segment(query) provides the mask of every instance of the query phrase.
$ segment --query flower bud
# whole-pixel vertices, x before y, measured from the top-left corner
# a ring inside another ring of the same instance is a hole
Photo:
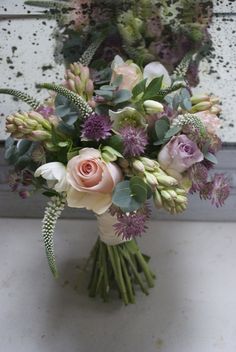
[[[193,106],[190,111],[192,113],[203,111],[205,111],[211,108],[212,107],[212,103],[209,101],[203,101],[205,102],[201,102]]]
[[[195,95],[190,98],[191,103],[194,105],[195,105],[202,102],[209,101],[210,99],[209,95],[205,94],[198,94],[200,95]]]
[[[136,159],[132,164],[133,168],[137,171],[143,173],[145,172],[145,168],[143,164],[140,160]]]
[[[31,136],[30,139],[34,141],[43,141],[51,138],[51,136],[49,132],[41,130],[36,130],[31,132]]]
[[[154,187],[158,185],[158,183],[156,177],[152,174],[148,172],[145,172],[145,177],[147,182],[150,186],[154,186]]]
[[[210,113],[215,114],[217,115],[221,113],[222,109],[221,110],[220,106],[216,105],[213,105],[210,109]]]
[[[187,198],[184,196],[178,195],[176,199],[175,198],[176,203],[180,204],[184,204],[187,203]]]
[[[158,207],[158,209],[162,208],[163,204],[162,203],[162,199],[160,194],[158,190],[156,188],[153,196],[154,203],[157,209]]]
[[[118,157],[121,157],[122,159],[122,155],[113,148],[109,146],[105,146],[102,150],[102,157],[106,163],[111,162],[116,161]]]
[[[159,112],[163,112],[164,110],[164,108],[162,104],[156,101],[152,100],[146,100],[143,104],[144,109],[147,114],[151,115]]]
[[[156,166],[156,162],[154,160],[144,157],[140,157],[140,161],[141,161],[145,168],[154,169]]]
[[[156,173],[155,174],[155,175],[159,183],[164,185],[167,186],[173,186],[178,184],[178,181],[174,178],[170,176],[162,174]]]
[[[210,98],[210,102],[215,105],[215,104],[219,104],[220,102],[220,101],[219,97],[213,96]]]
[[[172,197],[171,196],[166,190],[163,190],[160,192],[162,197],[167,201],[172,201]]]

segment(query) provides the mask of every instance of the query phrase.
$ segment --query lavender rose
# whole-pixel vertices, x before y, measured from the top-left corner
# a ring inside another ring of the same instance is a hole
[[[176,179],[181,179],[181,174],[189,168],[194,164],[203,160],[204,157],[202,153],[199,149],[198,146],[185,135],[173,136],[170,141],[163,147],[158,156],[158,160],[161,166],[166,172],[172,176],[178,178]]]

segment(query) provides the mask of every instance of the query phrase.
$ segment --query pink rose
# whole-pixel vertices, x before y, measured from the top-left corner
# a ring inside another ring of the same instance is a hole
[[[101,158],[101,154],[98,150],[91,148],[85,148],[81,150],[79,155],[74,157],[68,162],[67,169],[67,180],[71,187],[69,189],[67,196],[68,206],[81,208],[82,207],[92,210],[98,214],[104,213],[110,206],[112,202],[112,192],[117,183],[122,180],[122,174],[120,168],[114,163],[105,163]]]
[[[135,85],[137,85],[142,78],[142,73],[139,67],[134,63],[130,60],[123,62],[116,63],[115,61],[112,68],[113,70],[111,81],[111,83],[114,82],[117,77],[117,76],[122,75],[122,81],[120,85],[119,86],[119,90],[124,89],[131,91]]]
[[[181,179],[181,174],[189,168],[194,164],[203,160],[204,157],[202,153],[199,149],[198,146],[185,135],[181,135],[172,137],[170,141],[163,147],[158,156],[158,160],[162,168],[169,174],[178,179]]]
[[[194,114],[201,119],[208,133],[213,134],[215,134],[222,124],[220,119],[218,118],[216,114],[212,113],[209,111],[201,111],[203,112],[198,112]]]

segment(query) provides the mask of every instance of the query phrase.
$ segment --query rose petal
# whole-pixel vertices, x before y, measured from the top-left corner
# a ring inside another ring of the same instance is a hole
[[[67,194],[67,202],[69,207],[81,208],[85,208],[93,211],[97,214],[102,214],[111,206],[112,202],[112,195],[110,194],[92,193],[84,192],[80,192],[71,187],[70,188]]]

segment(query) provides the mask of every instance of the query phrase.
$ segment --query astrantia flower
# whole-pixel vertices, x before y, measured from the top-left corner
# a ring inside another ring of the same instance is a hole
[[[84,138],[90,140],[94,140],[99,141],[99,140],[108,138],[111,134],[111,128],[112,124],[108,116],[96,114],[97,113],[93,113],[87,118],[82,126],[82,138]]]
[[[120,132],[123,140],[124,148],[124,152],[125,156],[136,157],[134,156],[139,156],[144,153],[146,145],[148,144],[148,139],[146,131],[142,128],[137,128],[130,126],[128,126],[123,128],[118,132]]]
[[[223,206],[223,205],[225,201],[228,197],[230,192],[230,187],[229,182],[227,178],[224,174],[215,174],[214,177],[211,182],[209,182],[205,185],[204,189],[201,190],[200,195],[201,198],[211,200],[211,203],[217,207]]]
[[[52,115],[54,114],[55,109],[49,106],[40,106],[36,111],[42,115],[43,117],[47,118]]]
[[[192,182],[192,186],[190,190],[190,193],[193,193],[199,191],[204,188],[207,182],[208,176],[208,170],[206,166],[205,166],[201,163],[195,163],[188,171],[188,175],[190,179]]]
[[[117,235],[123,237],[121,238],[126,239],[128,240],[133,238],[137,236],[140,236],[146,231],[147,227],[146,223],[149,218],[150,218],[151,212],[150,208],[146,206],[145,207],[135,212],[128,213],[124,213],[121,215],[117,216],[118,221],[119,222],[114,225],[113,226]]]

